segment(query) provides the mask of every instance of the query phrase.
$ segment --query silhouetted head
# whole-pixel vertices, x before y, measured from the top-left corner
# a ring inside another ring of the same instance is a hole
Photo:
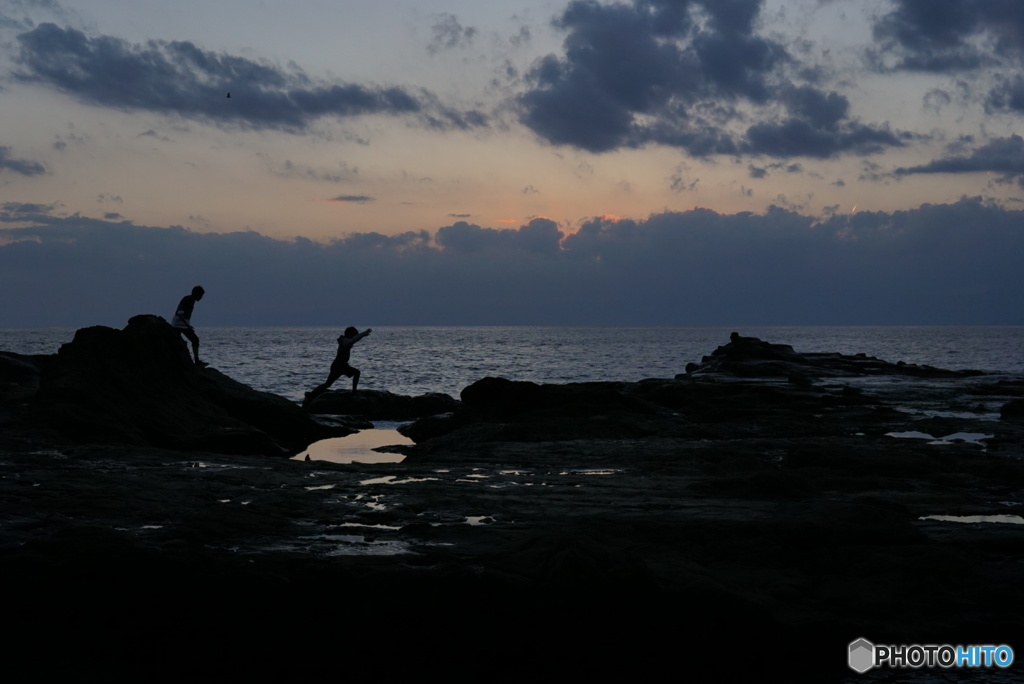
[[[201,300],[204,294],[205,294],[205,290],[200,286],[195,286],[192,290],[191,295],[197,300]]]
[[[345,337],[355,337],[358,333],[358,329],[352,326],[347,327],[344,332]]]
[[[733,331],[730,335],[730,341],[734,342],[738,341],[740,337],[738,333]]]

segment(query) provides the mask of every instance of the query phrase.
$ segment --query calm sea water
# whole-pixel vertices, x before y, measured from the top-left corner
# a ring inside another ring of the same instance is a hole
[[[443,392],[457,397],[463,387],[487,375],[542,382],[613,380],[633,381],[649,377],[671,377],[727,341],[731,328],[700,327],[380,327],[354,347],[351,363],[362,371],[361,387],[389,390],[401,394]],[[903,361],[956,369],[974,369],[1020,373],[1024,368],[1024,327],[754,327],[737,329],[741,334],[790,345],[802,352],[864,353],[889,361]],[[325,379],[341,329],[304,327],[214,328],[199,326],[202,358],[226,374],[257,389],[273,392],[295,400]],[[72,328],[0,329],[0,350],[26,354],[54,353],[75,334]],[[334,387],[349,387],[344,376]]]

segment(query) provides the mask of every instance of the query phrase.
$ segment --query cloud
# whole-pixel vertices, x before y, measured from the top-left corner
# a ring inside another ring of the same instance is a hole
[[[556,253],[560,248],[560,241],[564,236],[555,222],[544,218],[536,218],[518,229],[495,229],[485,228],[462,221],[440,228],[436,235],[436,243],[444,250],[463,253],[523,251],[537,254],[546,253]]]
[[[89,104],[123,110],[142,110],[194,119],[224,126],[299,132],[321,117],[351,117],[369,115],[412,116],[431,128],[466,128],[486,125],[486,116],[476,111],[461,112],[440,104],[437,98],[425,90],[344,83],[316,82],[296,67],[287,71],[273,64],[201,49],[189,41],[151,41],[137,45],[112,36],[91,37],[79,31],[46,22],[18,36],[19,47],[17,79],[48,84]]]
[[[198,325],[322,325],[361,319],[369,325],[437,324],[666,325],[901,324],[1023,324],[1017,295],[1024,283],[1018,256],[1024,252],[1024,212],[1008,210],[974,197],[952,203],[896,212],[862,212],[817,218],[775,207],[762,214],[722,214],[706,209],[655,214],[645,219],[592,218],[568,235],[549,219],[539,218],[513,229],[490,229],[460,221],[435,232],[412,231],[395,236],[358,232],[328,243],[274,239],[251,232],[218,234],[52,214],[52,205],[0,204],[0,216],[10,227],[0,228],[0,289],[31,294],[5,300],[4,319],[7,325],[122,325],[135,313],[155,313],[168,317],[181,295],[198,282],[207,289]]]
[[[944,173],[977,173],[981,172],[1002,174],[1004,181],[1015,179],[1024,187],[1024,138],[1018,135],[1013,135],[1003,138],[997,138],[966,155],[951,156],[935,160],[923,165],[897,168],[894,172],[897,176]]]
[[[173,142],[172,139],[164,135],[159,134],[152,129],[149,129],[137,135],[141,138],[144,137],[152,138],[159,141],[164,142]]]
[[[563,56],[548,55],[537,61],[528,75],[530,87],[517,98],[520,121],[549,144],[566,145],[597,153],[654,144],[679,148],[697,157],[741,154],[827,158],[846,153],[864,154],[902,145],[900,138],[886,127],[869,126],[850,117],[848,100],[840,94],[792,84],[788,75],[799,64],[781,43],[757,34],[762,0],[735,0],[725,3],[714,0],[641,0],[605,5],[585,0],[572,1],[554,25],[566,33]],[[787,109],[790,117],[779,122],[777,108]],[[739,130],[744,121],[765,119]]]
[[[350,166],[343,162],[337,162],[337,169],[316,168],[286,160],[282,163],[278,164],[274,162],[266,155],[262,153],[257,153],[268,165],[270,172],[277,177],[291,178],[321,182],[340,183],[351,180],[359,175],[359,168]]]
[[[783,158],[798,156],[816,158],[829,158],[848,152],[864,155],[880,152],[889,147],[900,147],[904,145],[899,136],[885,127],[877,128],[851,123],[839,129],[818,128],[806,120],[792,118],[778,124],[767,122],[754,125],[747,132],[747,140],[742,149],[748,153]]]
[[[444,51],[468,47],[477,33],[475,28],[462,26],[455,15],[445,13],[437,16],[435,22],[432,26],[432,39],[427,49],[430,54],[435,54]]]
[[[0,204],[0,222],[9,222],[27,220],[40,220],[48,218],[59,205],[55,203],[48,204],[36,203],[12,202],[4,202]]]
[[[5,170],[25,176],[33,176],[45,174],[47,169],[40,163],[28,160],[15,158],[11,156],[11,148],[6,146],[0,146],[0,172]]]
[[[1019,63],[1024,54],[1024,4],[1008,0],[892,0],[892,10],[878,17],[873,28],[877,45],[871,54],[872,62],[877,68],[946,73],[964,72],[1000,64]]]
[[[1018,75],[1012,77],[1000,79],[996,86],[991,89],[986,100],[986,107],[989,111],[1004,110],[1016,113],[1024,113],[1024,78]]]
[[[892,0],[892,11],[877,17],[874,27],[875,45],[868,52],[868,63],[880,72],[902,70],[952,75],[977,73],[982,70],[990,72],[996,81],[985,99],[988,111],[1003,109],[1018,113],[1024,112],[1024,82],[1018,73],[1024,65],[1024,3],[1007,0]],[[934,110],[949,102],[949,96],[941,91],[931,91],[925,104]],[[987,86],[987,78],[979,82]]]
[[[375,197],[364,195],[340,195],[327,201],[345,203],[367,203],[375,201]]]

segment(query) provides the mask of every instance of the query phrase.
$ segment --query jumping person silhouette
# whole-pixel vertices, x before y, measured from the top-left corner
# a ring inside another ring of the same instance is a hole
[[[195,366],[206,367],[206,363],[200,361],[198,353],[199,345],[199,339],[192,326],[190,320],[196,302],[202,299],[205,292],[201,286],[195,286],[190,294],[182,298],[172,319],[171,326],[191,342]]]
[[[361,333],[354,327],[350,326],[345,330],[343,335],[338,337],[338,349],[336,357],[332,363],[327,380],[306,395],[303,406],[308,406],[317,397],[328,389],[342,375],[352,378],[352,392],[355,394],[360,376],[360,371],[349,364],[351,349],[357,342],[371,333],[372,329],[367,329]]]

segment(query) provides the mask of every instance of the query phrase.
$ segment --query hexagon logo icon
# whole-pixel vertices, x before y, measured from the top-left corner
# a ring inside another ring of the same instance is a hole
[[[874,645],[862,637],[849,644],[848,663],[850,668],[859,673],[863,673],[870,669],[874,666]]]

